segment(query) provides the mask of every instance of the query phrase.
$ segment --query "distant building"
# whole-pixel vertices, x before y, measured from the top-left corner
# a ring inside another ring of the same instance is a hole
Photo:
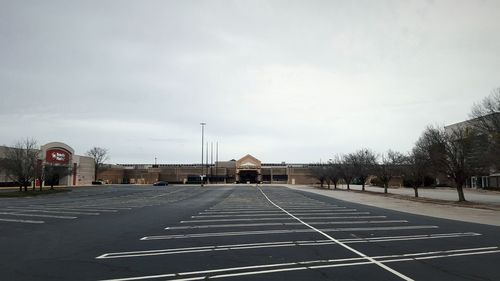
[[[79,185],[89,185],[93,181],[94,169],[94,162],[91,157],[76,155],[71,147],[61,142],[52,142],[41,146],[38,153],[37,174],[43,179],[44,167],[50,166],[67,168],[63,174],[62,169],[55,169],[51,179],[54,185],[76,186]],[[0,186],[13,186],[17,185],[14,178],[4,169],[0,166]],[[0,146],[0,159],[6,162],[6,152],[10,147]]]
[[[485,167],[483,171],[471,177],[467,182],[467,187],[476,188],[500,188],[500,169],[494,165],[491,166]],[[486,116],[483,118],[477,118],[468,120],[445,126],[445,133],[451,134],[456,130],[472,130],[480,125],[480,122],[500,122],[500,111]],[[485,151],[487,146],[488,138],[494,137],[489,134],[480,133],[476,138],[474,144],[473,151],[469,157],[471,161],[475,161],[479,164],[483,157],[500,157],[500,155],[488,155]],[[497,136],[500,134],[500,132],[492,132]]]
[[[238,160],[220,161],[208,165],[194,164],[131,164],[109,165],[99,173],[99,178],[111,183],[134,183],[149,184],[159,180],[167,181],[171,183],[200,183],[201,179],[200,175],[204,175],[204,181],[211,183],[254,183],[258,182],[267,183],[300,184],[312,184],[318,181],[311,175],[308,164],[264,163],[258,159],[248,154]]]

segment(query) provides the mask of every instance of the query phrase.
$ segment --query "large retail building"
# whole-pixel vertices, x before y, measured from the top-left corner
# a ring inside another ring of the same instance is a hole
[[[212,164],[200,165],[202,164],[160,164],[156,165],[152,164],[147,165],[141,164],[125,164],[108,166],[106,169],[99,173],[99,178],[111,183],[137,183],[142,184],[153,183],[160,180],[172,183],[198,183],[202,180],[200,175],[204,176],[203,181],[210,183],[253,183],[257,182],[270,183],[305,184],[313,183],[317,181],[310,173],[309,165],[305,164],[263,163],[258,159],[251,155],[247,155],[238,160],[224,161],[219,161]]]

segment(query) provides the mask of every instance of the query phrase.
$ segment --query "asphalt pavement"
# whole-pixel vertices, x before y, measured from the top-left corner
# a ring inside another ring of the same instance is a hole
[[[149,186],[115,186],[76,188],[71,192],[31,198],[0,198],[0,280],[201,280],[212,279],[237,280],[500,280],[500,227],[428,217],[354,203],[280,186],[227,185],[206,187],[190,186],[153,187]]]

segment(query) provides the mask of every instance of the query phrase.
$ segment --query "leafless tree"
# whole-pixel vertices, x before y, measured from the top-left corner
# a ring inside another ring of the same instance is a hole
[[[480,103],[475,103],[472,108],[470,115],[471,118],[477,119],[477,122],[473,122],[477,130],[482,133],[496,133],[500,132],[500,115],[496,113],[500,113],[500,88],[496,88],[498,89],[493,90],[491,94],[483,99]]]
[[[94,181],[97,181],[97,177],[99,172],[103,166],[104,163],[109,160],[108,150],[104,148],[98,147],[93,147],[93,148],[89,150],[86,154],[94,159],[95,171],[94,177]]]
[[[486,147],[483,147],[483,153],[481,156],[485,161],[484,165],[489,165],[495,167],[496,169],[500,169],[500,150],[500,88],[497,88],[488,96],[479,103],[474,104],[471,111],[470,116],[472,120],[470,123],[474,128],[478,134],[484,136]]]
[[[327,174],[328,182],[330,182],[334,185],[334,189],[337,189],[337,185],[339,181],[342,177],[341,176],[341,159],[338,155],[328,161]]]
[[[309,165],[309,167],[312,177],[313,177],[320,181],[320,185],[322,189],[323,187],[325,182],[328,182],[328,188],[330,188],[328,180],[327,167],[327,165],[326,164],[316,163],[318,164],[313,164]]]
[[[26,138],[25,140],[19,141],[12,147],[7,147],[6,152],[4,166],[11,179],[19,184],[19,190],[22,191],[23,186],[25,191],[27,191],[27,187],[34,180],[36,173],[36,165],[39,153],[37,146],[37,141],[31,138]]]
[[[405,157],[404,168],[404,177],[407,182],[409,182],[414,190],[415,197],[419,197],[418,190],[419,186],[423,186],[425,182],[425,178],[430,171],[431,162],[430,157],[425,149],[422,144],[420,138],[410,153]]]
[[[353,163],[354,154],[346,154],[348,155],[344,155],[340,156],[341,161],[340,170],[340,175],[342,179],[343,179],[347,186],[347,189],[350,190],[350,184],[353,179],[355,175],[355,171]]]
[[[352,162],[355,176],[359,177],[362,184],[362,191],[365,191],[365,184],[366,180],[370,174],[373,174],[375,167],[377,163],[377,158],[376,154],[366,147],[355,152],[352,156]]]
[[[384,193],[388,193],[388,186],[391,179],[396,176],[401,176],[403,172],[404,159],[406,159],[402,153],[390,150],[386,154],[382,154],[381,157],[380,162],[375,169],[375,174],[380,181],[384,186]]]
[[[454,181],[458,193],[459,201],[466,201],[463,190],[463,187],[470,176],[485,167],[481,165],[475,160],[474,153],[477,139],[474,132],[471,128],[465,127],[456,128],[447,132],[442,128],[429,126],[424,132],[421,139],[429,154],[432,163],[432,167],[445,174]]]

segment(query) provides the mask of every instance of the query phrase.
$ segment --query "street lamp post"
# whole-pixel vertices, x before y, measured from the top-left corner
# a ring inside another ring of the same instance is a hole
[[[203,122],[201,124],[200,122],[202,132],[201,139],[201,175],[200,173],[201,184],[202,188],[204,184],[203,181],[204,165],[204,161],[203,156],[204,158],[204,150],[203,152],[204,146],[204,126],[207,124]]]

